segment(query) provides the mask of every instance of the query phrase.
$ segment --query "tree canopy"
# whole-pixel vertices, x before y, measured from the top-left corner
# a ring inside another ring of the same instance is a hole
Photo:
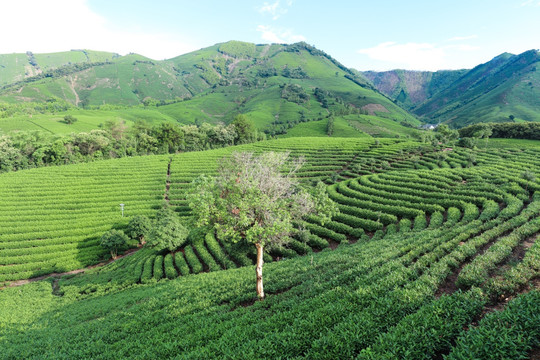
[[[126,245],[128,240],[127,236],[123,231],[119,230],[112,229],[102,235],[101,240],[101,245],[111,252],[111,258],[115,259],[117,256],[118,250]]]
[[[189,232],[188,231],[181,222],[176,213],[169,208],[165,208],[158,212],[154,226],[147,236],[147,245],[154,248],[158,251],[163,251],[165,250],[172,251],[180,247],[185,244]]]
[[[327,220],[337,212],[335,205],[328,197],[324,184],[319,183],[315,190],[310,193],[298,183],[294,176],[303,164],[303,159],[289,159],[289,153],[264,153],[259,156],[245,151],[244,153],[233,153],[232,157],[221,160],[217,177],[202,176],[195,180],[189,195],[190,205],[196,218],[196,226],[205,227],[215,230],[219,239],[232,242],[244,241],[257,247],[257,291],[260,299],[264,298],[262,287],[262,259],[264,247],[270,244],[276,244],[285,242],[294,229],[294,224],[310,213],[316,212],[323,220]]]
[[[127,228],[127,233],[131,238],[136,239],[142,244],[146,235],[148,234],[152,227],[152,224],[149,218],[143,215],[139,215],[132,218],[129,222]]]

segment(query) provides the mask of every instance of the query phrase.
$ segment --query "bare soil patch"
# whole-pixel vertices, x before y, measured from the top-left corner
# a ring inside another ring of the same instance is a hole
[[[362,109],[367,111],[369,115],[376,115],[375,112],[384,112],[388,113],[390,111],[383,106],[384,105],[378,104],[367,104],[362,107]]]

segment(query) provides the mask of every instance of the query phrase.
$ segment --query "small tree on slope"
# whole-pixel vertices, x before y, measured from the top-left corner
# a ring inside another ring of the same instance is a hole
[[[269,152],[257,156],[252,153],[233,153],[230,158],[222,160],[216,177],[202,176],[195,180],[189,195],[190,205],[196,218],[196,226],[214,228],[220,240],[233,242],[244,241],[254,245],[257,250],[256,277],[257,281],[257,296],[262,300],[264,296],[262,271],[264,246],[271,244],[284,243],[293,230],[293,223],[310,213],[315,212],[325,221],[337,212],[335,204],[328,198],[324,184],[319,183],[312,195],[299,186],[294,176],[303,164],[303,159],[289,160],[289,153],[277,153]]]
[[[145,237],[150,231],[152,227],[152,223],[148,217],[141,215],[137,215],[130,220],[127,227],[127,233],[130,237],[139,241],[139,243],[144,245],[145,241]]]
[[[128,236],[124,234],[124,231],[112,229],[102,235],[101,240],[101,245],[110,251],[111,257],[116,260],[117,256],[118,250],[125,246],[128,240]]]

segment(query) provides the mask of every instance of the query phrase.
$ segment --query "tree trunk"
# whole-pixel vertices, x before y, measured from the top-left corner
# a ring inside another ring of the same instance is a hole
[[[264,264],[263,257],[263,246],[257,243],[255,245],[257,249],[257,254],[256,273],[256,277],[257,281],[256,285],[256,289],[259,300],[263,300],[264,298],[263,281],[263,262]]]

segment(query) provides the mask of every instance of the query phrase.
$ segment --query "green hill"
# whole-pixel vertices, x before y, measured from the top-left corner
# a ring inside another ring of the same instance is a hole
[[[345,67],[326,53],[304,43],[288,45],[258,45],[234,41],[229,41],[164,61],[156,61],[132,54],[82,66],[69,65],[6,85],[0,92],[0,101],[13,104],[24,102],[64,102],[78,107],[89,108],[106,104],[132,106],[143,104],[147,106],[163,105],[155,110],[182,123],[219,122],[229,123],[237,113],[247,114],[255,123],[258,128],[272,135],[284,134],[298,123],[327,119],[331,116],[372,116],[373,120],[382,119],[393,121],[397,126],[416,127],[420,122],[377,91],[362,77]],[[55,58],[62,58],[63,54],[58,54]]]
[[[455,127],[461,127],[479,122],[525,121],[540,121],[540,71],[538,67],[540,56],[537,50],[531,50],[518,55],[505,53],[468,71],[463,70],[431,73],[427,72],[411,72],[399,70],[385,73],[363,73],[378,89],[408,108],[427,122],[436,123],[443,122]]]
[[[0,86],[4,86],[10,84],[22,81],[28,78],[34,77],[51,70],[74,64],[88,63],[107,62],[119,57],[119,54],[87,50],[74,50],[66,52],[39,54],[33,54],[31,51],[24,54],[0,54]]]

